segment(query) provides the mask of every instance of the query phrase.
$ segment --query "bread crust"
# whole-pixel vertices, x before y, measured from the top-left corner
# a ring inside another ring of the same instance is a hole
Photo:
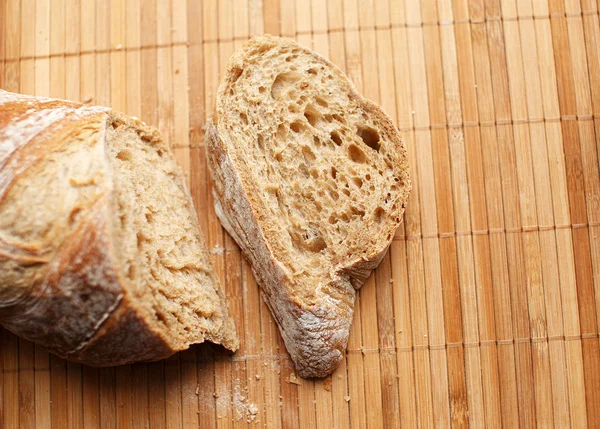
[[[262,197],[252,193],[252,185],[245,181],[245,175],[249,174],[241,163],[235,161],[230,152],[234,146],[225,134],[218,131],[222,113],[217,107],[219,97],[224,97],[229,89],[226,84],[228,76],[241,70],[246,58],[256,52],[283,44],[291,45],[327,64],[344,84],[350,96],[358,98],[367,111],[379,118],[390,135],[397,136],[397,149],[405,174],[405,191],[398,217],[401,217],[410,189],[410,183],[406,150],[394,125],[380,107],[362,98],[338,68],[325,59],[293,42],[270,36],[263,36],[251,40],[231,58],[226,78],[219,89],[213,117],[207,128],[206,137],[208,166],[212,176],[216,212],[224,227],[240,246],[249,262],[263,293],[263,298],[274,316],[298,374],[303,377],[324,377],[333,371],[345,355],[353,313],[355,290],[360,288],[371,272],[382,260],[389,246],[391,239],[365,256],[359,255],[332,269],[332,281],[323,287],[323,292],[316,302],[306,303],[293,294],[293,280],[278,260],[277,254],[266,237],[265,228],[269,228],[269,220],[265,218]],[[389,227],[391,237],[399,224],[394,224]]]
[[[170,151],[155,131],[137,120],[113,113],[110,109],[36,97],[32,97],[0,91],[0,211],[52,210],[45,207],[29,207],[19,200],[22,194],[13,195],[17,186],[23,186],[24,176],[33,171],[33,175],[48,162],[48,155],[63,149],[64,136],[101,147],[101,154],[89,183],[70,183],[71,186],[90,186],[94,191],[81,195],[74,203],[68,222],[62,222],[61,213],[51,213],[55,218],[45,235],[36,230],[41,239],[30,241],[12,224],[0,224],[0,323],[15,334],[44,346],[59,356],[94,366],[110,366],[165,358],[188,346],[176,346],[127,289],[128,278],[119,260],[119,250],[114,229],[113,197],[114,189],[105,148],[105,128],[114,120],[125,122]],[[219,333],[199,334],[199,343],[206,338],[233,350],[238,346],[232,319],[226,318]]]

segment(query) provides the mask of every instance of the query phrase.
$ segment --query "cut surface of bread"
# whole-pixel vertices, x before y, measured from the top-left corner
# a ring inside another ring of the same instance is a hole
[[[208,159],[213,178],[216,210],[224,226],[240,245],[252,265],[265,299],[278,323],[287,348],[301,376],[326,376],[335,368],[345,352],[352,315],[355,292],[381,260],[401,220],[410,189],[409,170],[405,147],[394,124],[379,107],[361,97],[338,68],[316,54],[287,39],[263,36],[251,40],[233,56],[218,93],[212,123],[207,129]]]
[[[228,313],[225,297],[211,266],[184,177],[166,144],[155,131],[139,121],[100,107],[82,106],[74,103],[23,96],[2,91],[0,95],[0,323],[15,333],[45,346],[59,355],[88,364],[103,366],[164,358],[191,345],[208,340],[235,351],[238,345],[233,322]]]

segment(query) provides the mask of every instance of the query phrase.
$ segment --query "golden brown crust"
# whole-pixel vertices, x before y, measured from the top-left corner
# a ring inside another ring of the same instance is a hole
[[[106,366],[166,358],[188,345],[175,347],[157,321],[152,319],[128,289],[127,279],[119,260],[118,237],[114,230],[114,193],[111,168],[106,158],[105,128],[114,120],[121,120],[138,129],[142,139],[154,140],[170,154],[169,149],[154,130],[134,119],[112,113],[108,108],[80,105],[66,101],[43,99],[0,91],[0,323],[17,335],[45,346],[52,352],[69,359],[96,366]],[[224,327],[212,339],[234,349],[238,346],[233,324],[225,309]],[[62,176],[60,168],[49,166],[62,164],[64,169],[69,165],[86,164],[81,177]],[[54,195],[48,184],[58,187],[55,194],[61,197],[55,202],[46,197]]]
[[[93,338],[83,349],[65,356],[71,360],[94,366],[111,366],[127,364],[142,361],[154,361],[166,358],[177,351],[170,347],[160,334],[151,328],[146,321],[138,312],[135,304],[125,297],[118,307],[110,316]]]
[[[109,258],[106,250],[108,246],[105,215],[100,201],[87,219],[67,237],[52,258],[53,263],[45,266],[43,277],[22,300],[3,311],[2,323],[6,328],[23,337],[42,344],[62,356],[66,356],[86,342],[111,311],[121,301],[122,291],[114,267],[114,262]]]
[[[0,273],[0,320],[6,328],[26,338],[44,345],[61,356],[67,355],[90,338],[112,308],[116,306],[122,293],[110,255],[108,238],[106,205],[109,189],[103,180],[94,194],[97,200],[90,202],[81,201],[83,217],[60,232],[51,220],[47,225],[51,230],[31,240],[10,229],[10,225],[3,224],[0,236],[0,263],[8,268]],[[18,197],[12,192],[25,174],[36,175],[46,156],[63,144],[65,138],[86,124],[99,129],[108,109],[80,107],[72,103],[41,99],[0,92],[0,202],[4,216],[8,218],[13,211],[36,211],[41,207],[18,206]],[[80,288],[81,281],[87,283],[86,288]]]

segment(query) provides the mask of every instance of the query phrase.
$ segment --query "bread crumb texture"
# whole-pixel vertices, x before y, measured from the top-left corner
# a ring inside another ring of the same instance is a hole
[[[207,132],[209,164],[214,177],[217,211],[225,227],[238,242],[251,262],[298,370],[301,376],[323,376],[335,368],[346,346],[354,299],[354,288],[359,288],[381,259],[400,223],[410,189],[409,170],[405,147],[395,126],[379,107],[360,96],[339,69],[323,58],[288,39],[264,36],[251,40],[233,56],[217,96],[212,125]]]

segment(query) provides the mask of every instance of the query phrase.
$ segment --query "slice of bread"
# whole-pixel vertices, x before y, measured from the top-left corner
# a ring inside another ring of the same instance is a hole
[[[345,353],[353,311],[355,293],[383,257],[400,223],[410,190],[409,168],[405,146],[390,118],[376,105],[360,96],[338,68],[318,55],[288,39],[263,36],[252,39],[232,57],[217,96],[213,117],[206,134],[208,160],[213,179],[216,211],[225,228],[239,244],[251,265],[298,372],[302,377],[322,377],[333,371]]]
[[[135,119],[114,112],[107,108],[15,94],[0,90],[0,323],[16,334],[43,345],[58,355],[90,365],[105,366],[161,359],[197,343],[211,341],[232,350],[239,347],[234,325],[228,313],[226,299],[211,265],[183,173],[176,163],[168,145],[155,130]]]

